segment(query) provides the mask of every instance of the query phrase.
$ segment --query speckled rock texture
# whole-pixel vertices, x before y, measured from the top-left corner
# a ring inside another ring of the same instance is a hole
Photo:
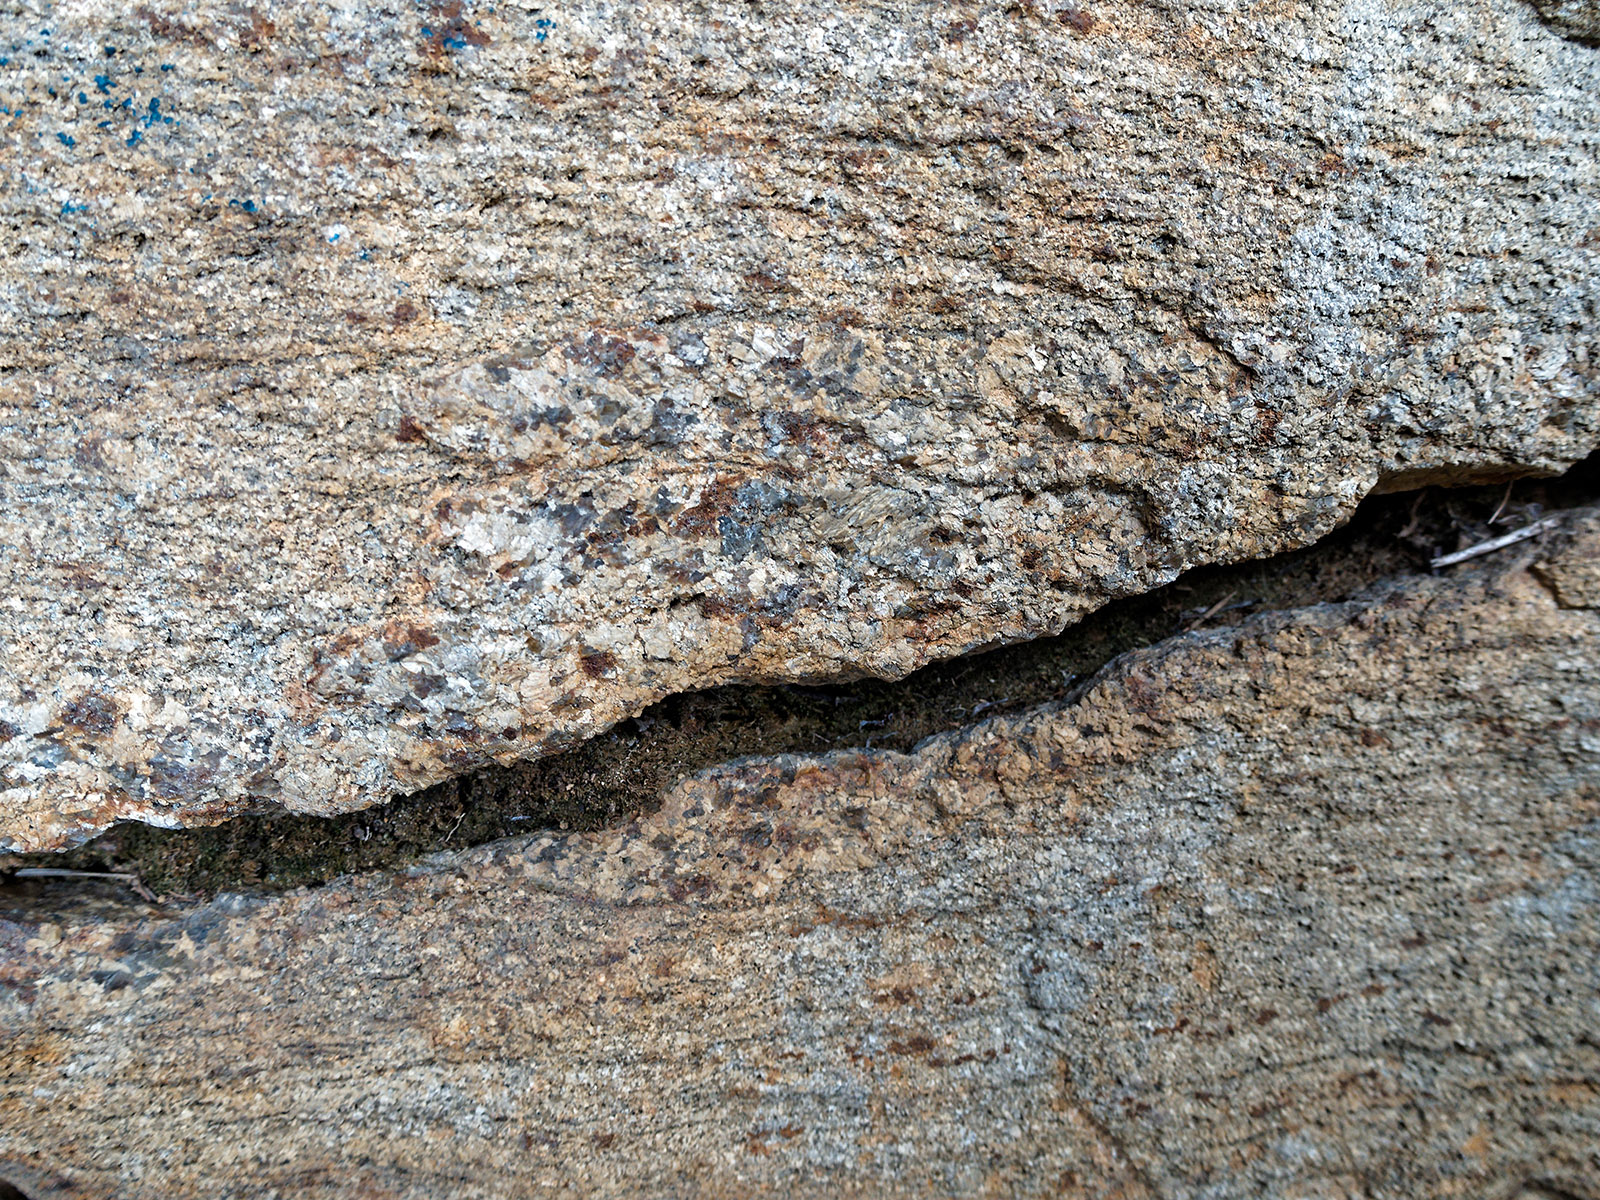
[[[1588,43],[1600,43],[1600,0],[1533,0],[1540,14],[1556,29],[1564,35]]]
[[[686,780],[647,819],[612,832],[491,843],[393,876],[362,877],[275,899],[224,898],[198,908],[0,925],[0,1173],[40,1196],[194,1197],[837,1196],[1293,1197],[1600,1197],[1600,589],[1574,581],[1561,602],[1541,578],[1600,558],[1600,522],[1591,513],[1545,543],[1441,578],[1392,581],[1353,602],[1258,616],[1240,628],[1187,634],[1115,661],[1069,703],[993,720],[915,749],[745,761]]]
[[[552,752],[672,692],[718,683],[902,673],[934,657],[1046,632],[1196,564],[1265,554],[1316,539],[1372,488],[1562,469],[1600,439],[1594,359],[1600,64],[1520,0],[1323,3],[707,4],[347,4],[11,4],[0,20],[0,850],[63,846],[124,817],[174,825],[266,805],[333,813],[482,766]]]

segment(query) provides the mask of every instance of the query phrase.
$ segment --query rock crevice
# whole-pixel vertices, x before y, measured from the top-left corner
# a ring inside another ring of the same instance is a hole
[[[91,1196],[440,1195],[560,1194],[635,1195],[640,1191],[1131,1196],[1483,1193],[1526,1180],[1581,1196],[1597,1176],[1600,1061],[1592,1036],[1600,959],[1600,697],[1593,672],[1600,608],[1560,605],[1546,584],[1600,555],[1592,509],[1547,542],[1439,577],[1393,580],[1350,602],[1275,613],[1169,640],[1118,659],[1074,702],[1003,715],[902,753],[875,750],[742,761],[684,780],[654,813],[619,829],[498,841],[412,868],[269,899],[224,898],[182,912],[0,924],[0,1157]],[[94,1113],[94,1121],[68,1126],[56,1110]]]
[[[1345,527],[1303,551],[1267,560],[1190,572],[1154,593],[1109,604],[1062,635],[946,662],[896,681],[861,681],[822,687],[732,687],[671,697],[603,736],[536,763],[466,775],[380,808],[343,817],[235,816],[216,827],[163,831],[127,824],[67,855],[0,856],[0,881],[11,877],[13,900],[0,890],[0,911],[71,902],[73,891],[196,897],[221,891],[311,885],[351,871],[397,869],[431,853],[528,833],[542,826],[582,830],[633,820],[680,777],[738,757],[865,746],[910,751],[930,735],[963,728],[988,714],[1075,700],[1104,666],[1122,654],[1188,630],[1229,627],[1266,612],[1348,600],[1381,579],[1423,572],[1441,554],[1490,542],[1509,528],[1542,528],[1541,545],[1556,537],[1568,511],[1600,499],[1600,476],[1592,460],[1559,479],[1373,499]],[[1537,575],[1565,603],[1581,603],[1586,580],[1577,564],[1538,567]],[[51,885],[23,884],[35,871],[83,871]],[[43,889],[31,902],[22,893]]]

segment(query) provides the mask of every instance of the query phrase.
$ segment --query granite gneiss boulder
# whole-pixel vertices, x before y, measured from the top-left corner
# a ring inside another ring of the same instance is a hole
[[[653,814],[621,830],[496,842],[412,868],[286,895],[0,924],[0,1173],[30,1193],[94,1198],[889,1195],[1256,1197],[1600,1196],[1600,585],[1600,521],[1592,511],[1538,546],[1436,579],[1393,580],[1350,602],[1261,615],[1236,628],[1186,634],[1116,660],[1072,701],[935,737],[915,750],[749,760],[684,780]]]
[[[1600,0],[1533,0],[1539,12],[1550,25],[1566,36],[1592,44],[1600,44]]]
[[[1521,0],[1402,3],[741,4],[348,5],[88,2],[0,14],[0,686],[0,849],[59,848],[123,818],[178,825],[271,805],[324,814],[359,807],[483,765],[553,752],[670,693],[711,684],[901,673],[935,657],[1044,633],[1197,564],[1266,554],[1316,539],[1374,488],[1557,471],[1595,447],[1600,64]]]

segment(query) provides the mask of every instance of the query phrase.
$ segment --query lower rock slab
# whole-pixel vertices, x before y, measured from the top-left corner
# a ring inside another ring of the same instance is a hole
[[[1119,659],[1069,704],[998,718],[914,750],[743,761],[684,781],[652,816],[614,831],[493,843],[393,875],[360,877],[276,898],[222,897],[202,906],[0,924],[0,1172],[31,1197],[487,1197],[546,1195],[1030,1195],[1118,1197],[1600,1196],[1600,601],[1594,587],[1600,516],[1588,511],[1546,541],[1434,579],[1394,580],[1352,602],[1260,616],[1241,628],[1188,634]]]

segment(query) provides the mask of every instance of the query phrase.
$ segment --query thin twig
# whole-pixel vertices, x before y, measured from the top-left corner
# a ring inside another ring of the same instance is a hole
[[[1409,512],[1409,519],[1407,524],[1396,536],[1401,539],[1405,539],[1415,532],[1421,522],[1419,514],[1422,504],[1428,493],[1428,488],[1418,491]]]
[[[1187,627],[1185,632],[1193,632],[1223,609],[1237,595],[1237,591],[1229,593],[1215,603]]]
[[[455,823],[440,844],[441,848],[448,843],[464,819],[464,811],[458,815]]]
[[[1486,523],[1490,526],[1495,526],[1505,509],[1511,497],[1512,491],[1516,481],[1512,480],[1507,483],[1506,491],[1495,511]]]
[[[985,700],[979,702],[970,709],[971,715],[976,716],[993,708],[1013,703],[1013,698],[1005,697],[993,701]]]
[[[130,888],[142,898],[153,903],[158,899],[151,890],[146,887],[137,873],[125,872],[88,871],[75,869],[26,867],[7,872],[0,872],[12,878],[66,878],[103,880],[123,884]]]
[[[1551,516],[1534,522],[1520,529],[1453,553],[1433,558],[1431,566],[1436,569],[1449,566],[1500,550],[1514,544],[1540,535],[1558,526],[1561,522],[1561,516]]]

